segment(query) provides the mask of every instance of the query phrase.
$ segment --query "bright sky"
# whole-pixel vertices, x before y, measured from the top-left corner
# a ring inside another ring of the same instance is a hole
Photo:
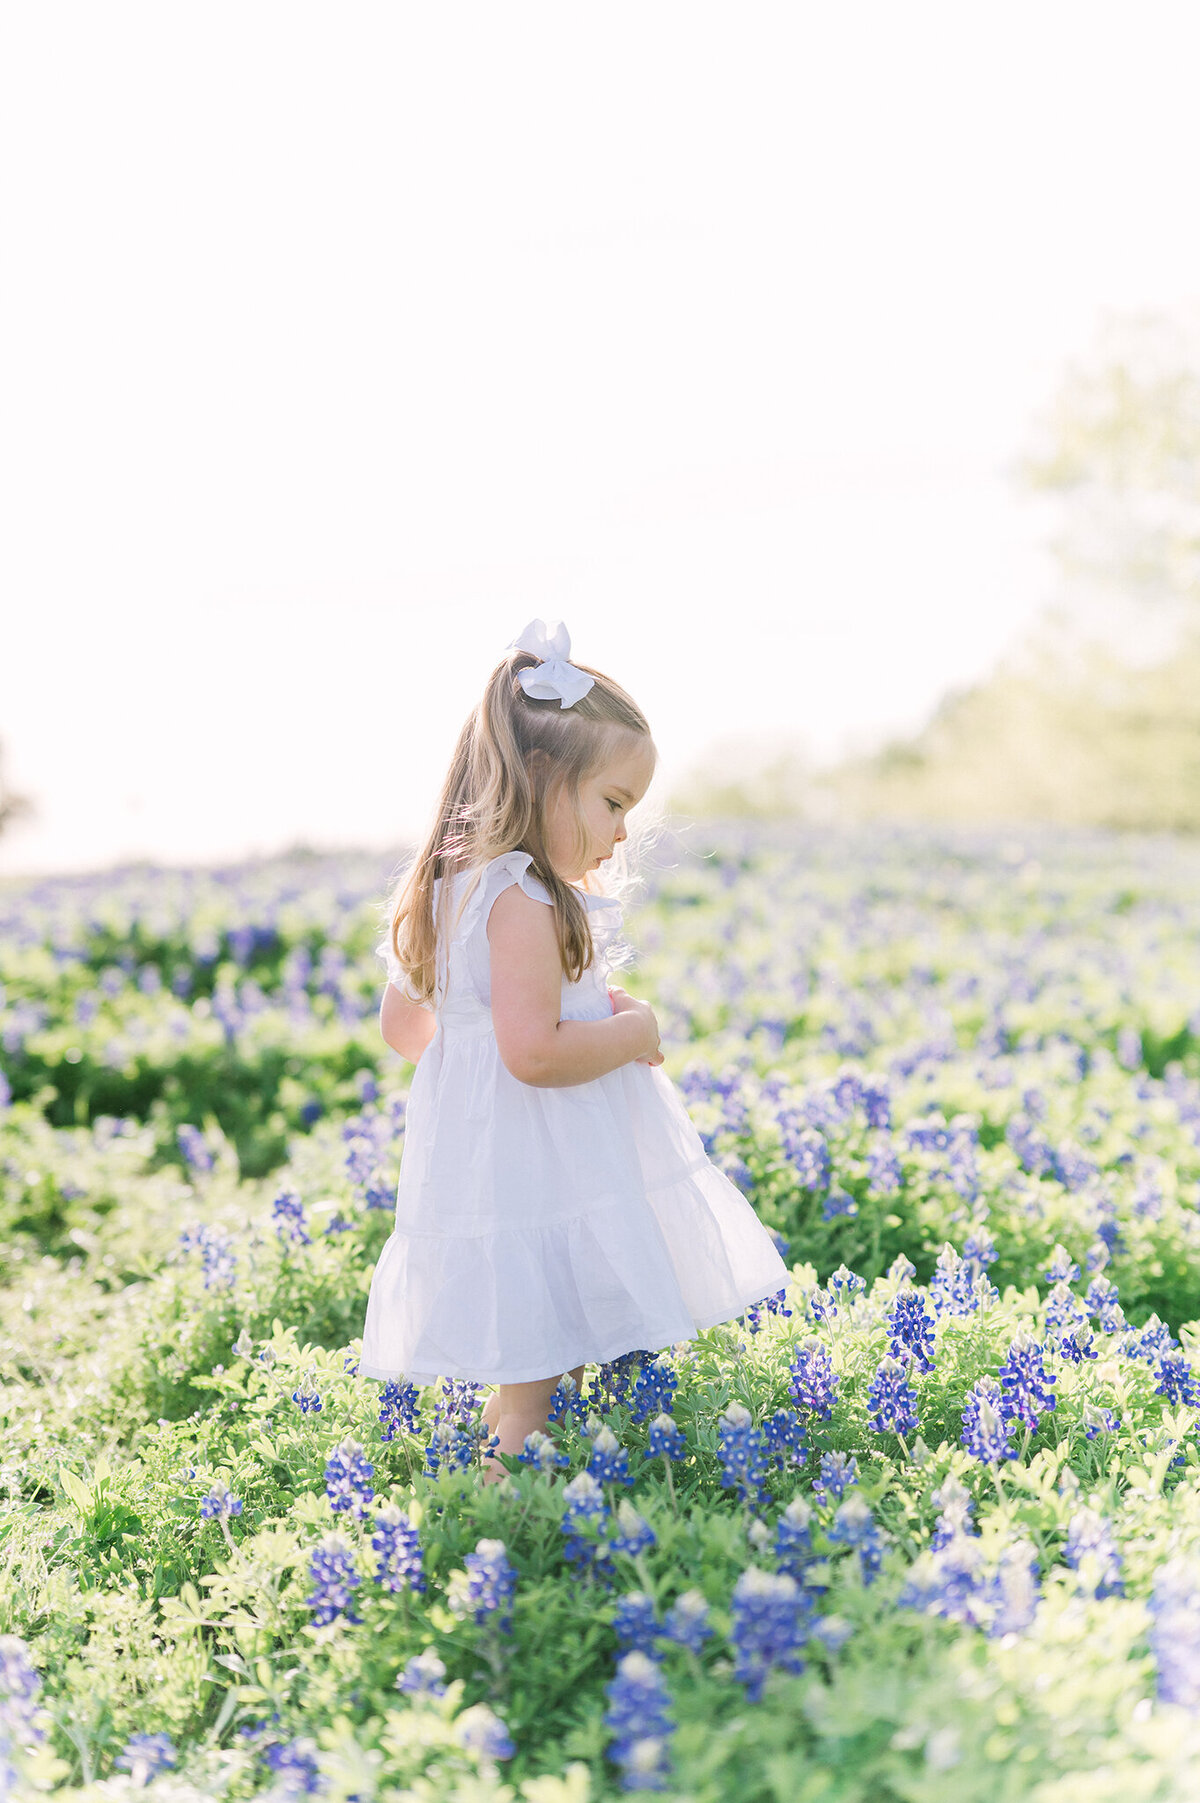
[[[1090,349],[1102,310],[1165,306],[1200,295],[1198,59],[1200,16],[1191,4],[786,4],[486,5],[45,3],[7,10],[0,49],[0,606],[0,748],[5,776],[39,811],[0,840],[0,872],[71,870],[134,856],[207,861],[306,843],[390,847],[423,830],[458,732],[504,646],[534,617],[565,620],[579,659],[610,671],[647,711],[661,753],[658,794],[707,746],[737,734],[789,733],[823,760],[922,722],[945,687],[983,674],[1052,594],[1045,505],[1021,500],[1008,473],[1067,358]]]

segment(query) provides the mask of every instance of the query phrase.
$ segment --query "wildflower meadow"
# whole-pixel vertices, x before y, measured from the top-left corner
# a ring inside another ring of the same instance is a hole
[[[391,1227],[411,1070],[379,1037],[381,859],[301,855],[216,871],[133,869],[4,885],[0,898],[0,1797],[328,1800],[332,1803],[593,1803],[643,1790],[689,1803],[1186,1803],[1200,1788],[1200,847],[1173,837],[725,822],[662,859],[627,912],[628,987],[656,1006],[667,1063],[711,1156],[751,1200],[790,1268],[789,1284],[736,1319],[668,1348],[635,1348],[557,1389],[550,1418],[495,1486],[482,1484],[484,1386],[362,1379],[358,1341],[373,1264]]]

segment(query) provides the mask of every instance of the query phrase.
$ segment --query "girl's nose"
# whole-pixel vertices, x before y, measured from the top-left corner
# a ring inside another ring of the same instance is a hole
[[[627,837],[627,832],[624,824],[622,821],[614,835],[614,841],[619,842],[624,841]]]

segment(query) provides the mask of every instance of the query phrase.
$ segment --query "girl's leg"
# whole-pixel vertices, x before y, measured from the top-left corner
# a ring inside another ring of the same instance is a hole
[[[521,1384],[501,1384],[485,1405],[483,1417],[490,1434],[499,1436],[499,1445],[483,1458],[483,1479],[485,1483],[499,1481],[508,1474],[495,1456],[497,1452],[518,1454],[523,1451],[525,1438],[532,1432],[544,1429],[548,1419],[551,1399],[560,1381],[561,1375]],[[580,1365],[570,1372],[577,1386],[581,1388],[585,1366]]]

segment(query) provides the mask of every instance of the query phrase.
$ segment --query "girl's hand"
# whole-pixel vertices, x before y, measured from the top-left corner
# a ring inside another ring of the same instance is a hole
[[[652,1066],[664,1063],[664,1055],[661,1050],[658,1023],[651,1004],[636,999],[618,985],[608,989],[613,1013],[635,1012],[644,1017],[648,1032],[648,1042],[652,1049],[646,1054],[640,1056],[634,1061]]]

